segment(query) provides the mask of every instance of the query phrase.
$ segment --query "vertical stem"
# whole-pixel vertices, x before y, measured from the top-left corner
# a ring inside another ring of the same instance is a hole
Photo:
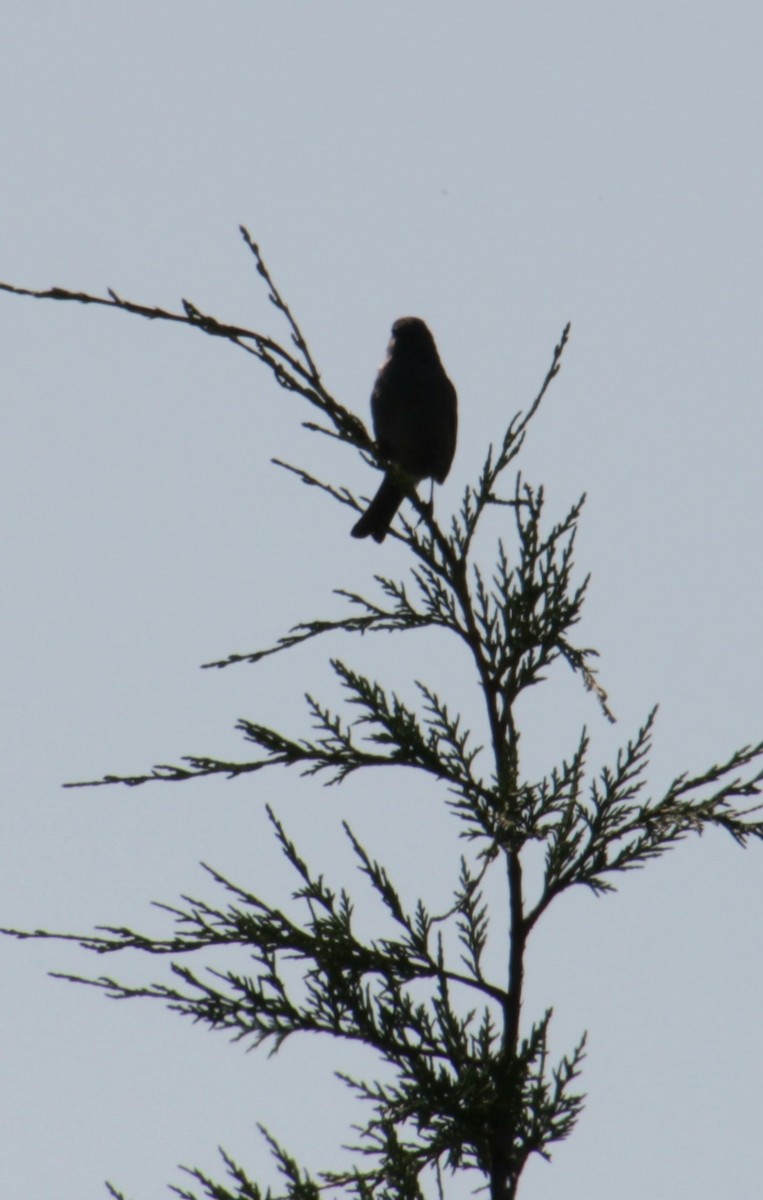
[[[508,978],[508,993],[506,1006],[503,1048],[505,1054],[515,1055],[518,1047],[523,985],[525,938],[523,903],[522,865],[519,853],[513,850],[507,854],[507,869],[510,917],[510,932]]]
[[[487,1130],[491,1200],[515,1200],[520,1170],[514,1160],[515,1123],[521,1098],[517,1093],[518,1080],[517,1061],[521,1013],[525,946],[528,931],[525,924],[522,867],[520,851],[510,842],[505,847],[510,925],[508,955],[507,988],[503,1004],[503,1037],[495,1064],[495,1101],[493,1127]],[[459,600],[468,635],[468,640],[478,671],[485,701],[496,768],[498,808],[511,818],[518,801],[518,740],[511,709],[512,690],[508,687],[500,694],[483,649],[473,610],[467,580],[465,560],[458,560],[448,551],[445,558],[450,567],[452,585]]]
[[[515,1124],[521,1100],[518,1090],[520,1085],[517,1063],[523,990],[524,956],[527,934],[524,912],[523,879],[521,855],[516,846],[509,844],[505,849],[510,924],[507,972],[507,989],[503,1009],[503,1036],[496,1066],[496,1118],[492,1136],[490,1189],[492,1200],[515,1200],[520,1170],[514,1160]],[[519,773],[517,739],[509,706],[497,721],[496,762],[500,764],[498,777],[500,802],[510,809],[517,804]],[[509,755],[503,755],[504,745],[508,747]]]

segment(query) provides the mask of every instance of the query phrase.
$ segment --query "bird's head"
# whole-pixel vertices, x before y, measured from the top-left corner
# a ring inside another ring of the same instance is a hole
[[[427,353],[436,349],[433,337],[426,323],[418,317],[406,316],[397,319],[392,326],[390,350],[396,352]]]

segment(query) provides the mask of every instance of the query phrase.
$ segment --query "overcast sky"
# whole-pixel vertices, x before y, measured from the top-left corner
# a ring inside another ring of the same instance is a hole
[[[682,770],[698,771],[763,736],[761,603],[763,224],[762,108],[763,8],[751,2],[436,2],[48,2],[5,4],[0,19],[0,279],[28,286],[62,285],[176,308],[184,296],[218,317],[285,336],[236,228],[248,225],[308,337],[329,389],[363,417],[393,319],[411,312],[429,322],[460,397],[459,453],[436,504],[447,513],[514,412],[532,401],[566,320],[573,329],[563,368],[528,439],[522,472],[546,488],[553,518],[588,492],[577,550],[578,573],[593,576],[580,640],[601,650],[600,677],[619,722],[610,730],[590,697],[561,669],[527,706],[526,770],[531,778],[570,754],[583,723],[592,731],[594,763],[608,761],[660,701],[651,783],[657,792]],[[326,658],[333,652],[411,695],[414,678],[432,678],[479,720],[474,679],[435,642],[329,643],[254,667],[200,672],[199,663],[264,646],[300,620],[338,613],[333,587],[371,591],[373,574],[406,571],[402,549],[349,539],[352,516],[270,464],[276,454],[368,493],[376,483],[364,464],[299,428],[309,413],[242,353],[190,331],[107,312],[0,295],[3,729],[0,924],[76,931],[117,923],[167,931],[150,901],[212,893],[201,860],[276,901],[293,887],[265,825],[264,804],[272,802],[317,869],[354,888],[357,877],[337,827],[347,817],[375,855],[388,859],[406,894],[443,894],[459,846],[440,791],[409,779],[354,779],[330,793],[288,774],[170,787],[61,791],[62,781],[141,770],[187,753],[247,755],[232,726],[239,715],[305,734],[304,691],[335,696]],[[575,894],[549,914],[529,958],[526,1018],[555,1005],[554,1049],[563,1053],[588,1028],[587,1107],[573,1138],[526,1172],[522,1200],[758,1199],[763,1168],[760,1085],[763,1068],[763,852],[715,835],[689,842],[603,900]],[[261,1121],[310,1167],[328,1166],[357,1112],[330,1072],[353,1061],[345,1049],[295,1042],[270,1061],[146,1003],[121,1004],[47,977],[51,969],[146,978],[153,964],[91,961],[70,944],[0,943],[0,1174],[4,1196],[36,1200],[100,1198],[108,1178],[133,1200],[158,1200],[186,1162],[219,1174],[218,1144],[261,1180],[273,1174],[254,1122]]]

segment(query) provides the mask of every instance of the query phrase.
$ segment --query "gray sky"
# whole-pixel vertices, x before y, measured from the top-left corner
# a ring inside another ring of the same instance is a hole
[[[577,554],[578,572],[594,574],[580,638],[602,651],[601,677],[619,721],[614,731],[563,671],[527,705],[526,769],[532,776],[570,754],[583,722],[592,730],[594,763],[610,760],[657,700],[661,705],[651,779],[656,791],[683,769],[699,770],[762,736],[760,320],[763,255],[760,74],[763,10],[754,3],[384,3],[134,2],[6,4],[0,23],[0,278],[31,286],[62,285],[176,307],[182,295],[216,316],[284,335],[236,229],[248,224],[309,339],[329,388],[363,416],[393,318],[411,312],[429,321],[460,396],[460,448],[438,506],[452,505],[513,412],[532,401],[565,321],[574,323],[564,367],[529,438],[523,472],[546,487],[553,516],[588,491]],[[190,753],[246,755],[231,726],[240,715],[305,732],[304,690],[333,697],[328,650],[410,692],[414,677],[434,678],[478,720],[474,682],[433,645],[342,643],[254,667],[202,673],[199,662],[265,645],[298,620],[338,612],[331,588],[369,589],[372,573],[404,571],[402,551],[350,540],[351,516],[269,465],[276,454],[370,492],[368,469],[299,429],[308,412],[234,349],[185,331],[105,312],[2,296],[2,796],[0,922],[83,931],[101,923],[165,929],[149,901],[214,893],[197,864],[202,860],[275,900],[293,886],[265,829],[264,802],[273,802],[316,866],[353,885],[353,867],[336,829],[344,816],[409,889],[443,893],[457,844],[439,793],[411,780],[352,782],[329,794],[290,775],[174,788],[61,792],[60,782],[140,769]],[[522,1200],[758,1197],[763,1163],[760,1124],[763,857],[712,835],[627,878],[615,898],[571,897],[550,914],[529,959],[527,1016],[553,1002],[559,1053],[588,1028],[587,1108],[572,1139],[526,1173]],[[135,1200],[154,1200],[185,1161],[216,1172],[219,1143],[260,1179],[271,1174],[257,1119],[314,1168],[329,1164],[355,1111],[330,1071],[355,1060],[325,1043],[288,1045],[275,1061],[230,1045],[146,1003],[120,1005],[46,977],[50,968],[146,978],[143,964],[90,962],[69,945],[1,943],[0,1175],[5,1195],[33,1200],[100,1197],[107,1177]],[[420,861],[435,839],[443,871],[422,881]]]

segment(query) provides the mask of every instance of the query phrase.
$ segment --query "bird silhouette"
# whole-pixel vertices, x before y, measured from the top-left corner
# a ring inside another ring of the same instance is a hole
[[[351,532],[355,538],[373,537],[378,543],[382,542],[405,495],[398,472],[408,475],[414,485],[429,477],[441,484],[448,474],[455,453],[457,430],[457,398],[455,389],[442,366],[432,334],[423,320],[415,317],[402,317],[394,322],[386,357],[379,370],[371,396],[371,411],[378,449],[398,470],[385,474],[374,498]]]

